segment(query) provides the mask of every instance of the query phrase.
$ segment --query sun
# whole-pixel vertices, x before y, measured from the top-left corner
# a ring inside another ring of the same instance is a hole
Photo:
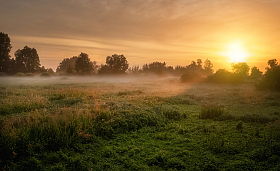
[[[229,62],[233,63],[233,62],[237,63],[238,62],[246,62],[248,57],[250,56],[250,54],[244,47],[242,43],[238,42],[233,42],[235,43],[232,43],[225,45],[225,51],[221,53],[221,55],[227,57]]]

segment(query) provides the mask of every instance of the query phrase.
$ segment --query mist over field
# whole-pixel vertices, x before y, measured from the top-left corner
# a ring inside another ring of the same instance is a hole
[[[39,85],[60,84],[79,84],[100,83],[116,83],[114,84],[123,83],[127,83],[129,86],[129,83],[134,84],[139,84],[139,85],[147,83],[153,83],[159,85],[164,81],[166,81],[170,83],[175,83],[173,82],[179,83],[180,81],[180,77],[170,76],[158,77],[160,76],[150,74],[148,75],[123,75],[101,76],[97,75],[85,76],[55,76],[43,77],[39,76],[27,77],[18,77],[14,76],[6,77],[1,77],[1,80],[0,85],[4,86],[13,85]]]

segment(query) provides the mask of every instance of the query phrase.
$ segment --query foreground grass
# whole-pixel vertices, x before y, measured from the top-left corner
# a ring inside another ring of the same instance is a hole
[[[177,79],[173,79],[141,80],[132,82],[126,81],[116,83],[112,82],[89,82],[76,84],[67,82],[29,85],[25,84],[19,84],[1,85],[0,94],[1,103],[0,136],[0,170],[279,170],[280,152],[280,129],[279,112],[280,106],[279,93],[256,91],[252,83],[246,83],[239,85],[189,84],[180,84]]]

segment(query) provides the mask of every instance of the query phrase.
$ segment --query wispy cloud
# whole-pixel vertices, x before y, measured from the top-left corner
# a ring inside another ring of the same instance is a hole
[[[161,53],[164,59],[165,54],[173,54],[181,57],[190,55],[208,57],[214,54],[222,44],[236,38],[243,38],[251,46],[266,46],[271,45],[270,50],[277,54],[279,51],[275,50],[279,44],[276,38],[280,36],[279,30],[280,26],[279,20],[280,16],[280,2],[277,0],[235,0],[237,1],[227,0],[216,1],[208,0],[135,0],[131,1],[123,0],[52,0],[45,1],[29,0],[23,1],[19,0],[1,2],[0,11],[0,29],[15,38],[15,42],[32,42],[32,44],[48,45],[80,48],[84,49],[88,48],[98,50],[99,54],[110,53],[114,51],[132,54],[136,59],[139,51],[139,57],[155,55],[154,58]],[[15,43],[14,47],[21,48]],[[44,55],[39,58],[47,58]]]

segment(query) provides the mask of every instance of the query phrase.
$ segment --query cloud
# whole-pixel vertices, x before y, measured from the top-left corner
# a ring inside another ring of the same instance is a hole
[[[276,54],[280,51],[275,50],[279,44],[277,39],[280,35],[279,31],[280,25],[278,21],[280,17],[280,2],[276,0],[264,1],[266,0],[223,0],[219,1],[205,0],[131,0],[50,0],[46,1],[30,0],[14,0],[1,2],[0,10],[0,14],[1,31],[5,32],[15,38],[14,42],[24,42],[24,44],[30,43],[35,46],[36,45],[56,46],[72,48],[84,50],[89,49],[93,49],[103,56],[105,54],[110,55],[113,51],[131,54],[136,59],[137,57],[152,56],[156,59],[161,53],[162,59],[172,56],[208,56],[214,55],[221,45],[233,39],[242,38],[251,46],[272,46],[266,48]],[[18,47],[17,43],[13,46]]]

